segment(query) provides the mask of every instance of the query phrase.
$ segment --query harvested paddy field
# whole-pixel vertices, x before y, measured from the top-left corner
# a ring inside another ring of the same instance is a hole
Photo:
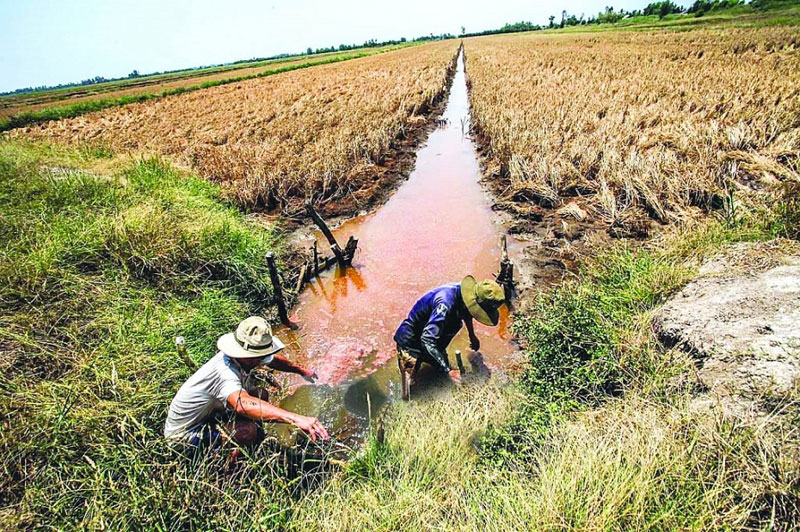
[[[245,62],[244,63],[186,70],[105,82],[94,84],[40,91],[34,91],[0,96],[0,119],[11,116],[49,108],[64,106],[106,98],[117,98],[174,91],[208,83],[223,83],[233,78],[257,76],[265,76],[272,72],[278,72],[321,63],[332,62],[379,53],[397,48],[397,46],[387,46],[371,49],[356,49],[347,51],[307,55],[277,59]]]
[[[596,219],[614,236],[645,236],[655,222],[674,222],[707,210],[724,207],[731,193],[738,197],[769,188],[781,181],[800,179],[800,29],[772,27],[757,29],[706,29],[687,32],[637,32],[566,34],[526,34],[468,39],[465,44],[474,128],[482,142],[485,167],[506,208],[533,222],[558,209],[564,219]]]
[[[22,135],[72,144],[89,143],[108,145],[116,151],[164,154],[196,171],[200,176],[222,185],[242,207],[266,210],[280,209],[285,215],[297,213],[304,199],[311,196],[326,213],[357,210],[367,205],[384,185],[395,181],[388,158],[398,143],[424,122],[423,117],[442,96],[460,43],[448,41],[399,50],[376,56],[286,73],[279,76],[241,82],[140,104],[135,104],[29,128]],[[327,204],[344,200],[344,207]]]

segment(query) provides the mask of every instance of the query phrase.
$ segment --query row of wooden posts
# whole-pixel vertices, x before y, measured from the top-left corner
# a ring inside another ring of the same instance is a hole
[[[311,250],[310,259],[305,261],[301,269],[295,285],[295,293],[299,294],[304,284],[335,264],[344,269],[351,265],[359,240],[351,235],[343,250],[339,245],[325,222],[315,210],[310,202],[306,202],[306,208],[311,218],[319,228],[328,241],[333,256],[327,257],[321,256],[318,249],[318,244],[316,239]],[[298,328],[289,318],[280,275],[277,267],[275,254],[271,252],[266,255],[266,259],[274,292],[279,318],[284,325],[293,329]],[[509,257],[507,247],[507,237],[503,235],[500,241],[502,252],[499,271],[495,276],[498,283],[504,288],[506,300],[510,301],[513,295],[514,287],[514,265]],[[184,337],[179,336],[174,339],[180,357],[190,369],[194,370],[198,367],[187,354]],[[458,353],[458,361],[461,368],[460,352]]]
[[[310,201],[306,201],[305,205],[307,213],[325,237],[333,254],[327,257],[320,253],[316,238],[310,251],[310,256],[301,267],[295,285],[295,293],[299,294],[305,284],[325,270],[336,264],[342,271],[351,266],[358,244],[358,239],[351,235],[343,249],[342,249],[325,221],[316,211]],[[285,325],[293,329],[298,326],[289,319],[284,297],[282,284],[275,260],[275,254],[271,252],[266,255],[266,260],[272,284],[280,321]]]
[[[340,247],[336,239],[324,220],[316,211],[311,202],[307,200],[305,207],[310,217],[320,230],[327,240],[333,255],[326,257],[320,254],[317,240],[315,239],[310,255],[301,268],[295,284],[295,293],[299,294],[305,284],[325,270],[336,264],[342,271],[351,265],[358,245],[358,239],[353,236],[349,237],[344,249]],[[266,257],[280,321],[285,325],[293,329],[298,328],[289,318],[286,306],[281,280],[276,263],[275,253],[269,252]],[[506,300],[510,301],[514,288],[514,263],[509,259],[506,236],[502,235],[500,243],[502,253],[499,271],[495,276],[498,283],[504,288]]]

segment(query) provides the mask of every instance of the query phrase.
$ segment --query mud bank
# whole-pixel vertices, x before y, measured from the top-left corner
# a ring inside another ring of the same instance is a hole
[[[758,402],[766,396],[775,400],[787,396],[800,382],[800,247],[796,242],[777,240],[758,244],[741,243],[710,259],[700,268],[699,277],[687,285],[656,312],[653,329],[665,345],[688,352],[697,366],[696,378],[703,393],[696,402],[720,403],[727,412],[740,413],[761,410],[765,405]]]

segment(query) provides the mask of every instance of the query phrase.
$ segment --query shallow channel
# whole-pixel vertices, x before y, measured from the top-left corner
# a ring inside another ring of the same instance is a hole
[[[339,439],[357,444],[383,404],[400,398],[399,379],[393,334],[416,300],[427,291],[446,282],[459,281],[467,274],[489,279],[497,271],[500,258],[499,236],[505,232],[479,182],[481,176],[475,146],[469,136],[469,107],[463,57],[461,53],[443,117],[443,125],[431,132],[424,146],[417,153],[415,169],[389,200],[375,212],[349,220],[333,232],[342,244],[352,234],[360,240],[352,269],[325,273],[307,285],[291,318],[301,327],[295,332],[281,326],[276,332],[287,343],[286,356],[315,368],[320,378],[314,386],[297,377],[287,381],[291,393],[280,402],[281,406],[299,413],[317,416]],[[516,363],[517,351],[508,328],[508,308],[502,307],[500,326],[493,328],[474,323],[482,345],[479,352],[471,352],[465,328],[459,333],[447,350],[455,367],[454,350],[462,350],[467,379],[487,376]],[[447,388],[448,382],[429,370],[412,391],[412,399],[426,388]],[[510,251],[513,260],[517,245],[510,239]]]

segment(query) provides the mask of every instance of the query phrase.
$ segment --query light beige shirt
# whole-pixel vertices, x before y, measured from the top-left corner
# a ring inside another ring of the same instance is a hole
[[[228,409],[227,401],[228,395],[245,389],[249,374],[244,372],[228,355],[218,352],[191,376],[181,387],[171,402],[164,430],[165,438],[178,440],[189,439],[216,413]]]

